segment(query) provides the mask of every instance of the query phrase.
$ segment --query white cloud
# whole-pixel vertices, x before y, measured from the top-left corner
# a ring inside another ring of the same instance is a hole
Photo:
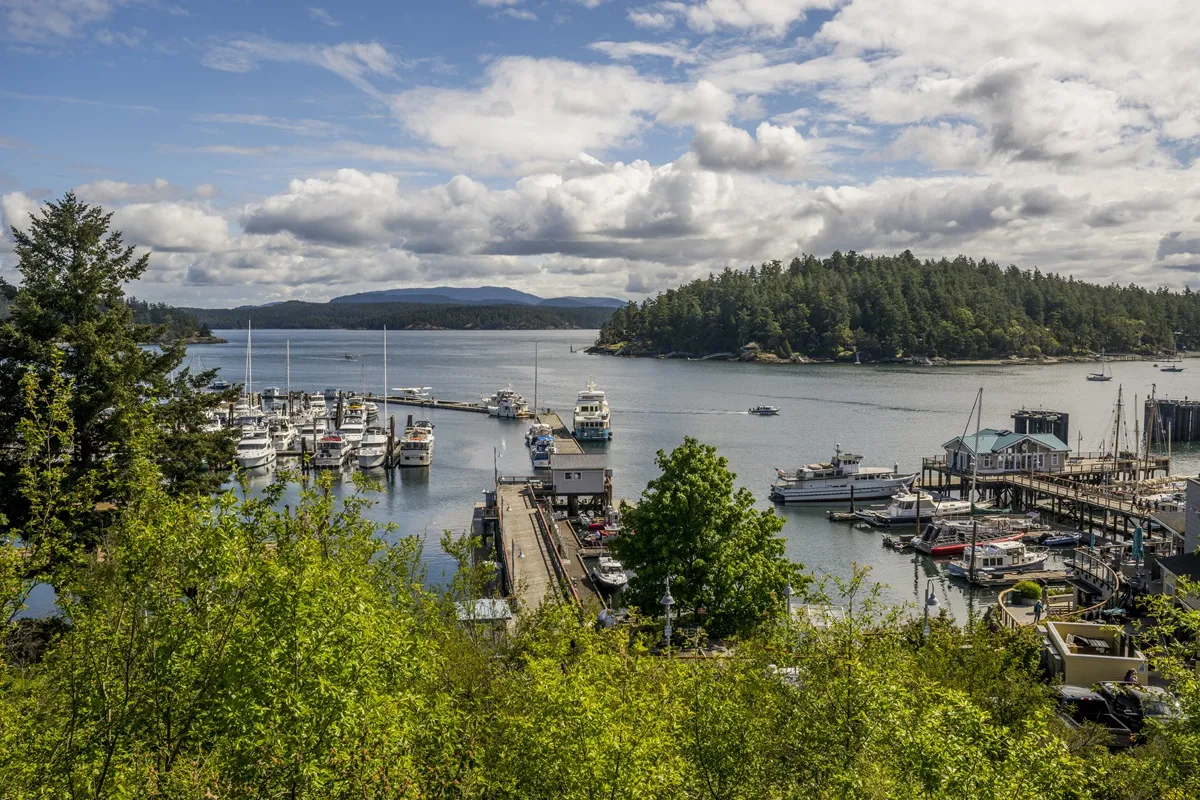
[[[522,21],[538,21],[537,13],[526,9],[507,8],[498,13],[502,16],[506,16],[510,18]]]
[[[156,202],[152,203],[135,203],[123,206],[113,213],[113,228],[123,231],[128,242],[156,250],[209,253],[224,250],[229,241],[228,222],[202,205],[177,202]]]
[[[324,120],[308,119],[293,119],[254,114],[218,113],[193,114],[191,118],[193,122],[221,124],[244,125],[274,129],[305,136],[333,136],[342,130],[341,126]]]
[[[0,0],[0,12],[3,16],[5,37],[16,41],[41,43],[60,38],[72,38],[81,36],[86,28],[93,24],[108,19],[117,7],[126,3],[121,0]]]
[[[310,18],[319,23],[328,27],[341,27],[342,23],[333,18],[325,9],[317,7],[309,7],[308,11]]]
[[[738,109],[738,98],[706,80],[700,80],[696,85],[685,90],[674,92],[657,118],[662,123],[675,126],[699,124],[724,121]]]
[[[597,66],[553,59],[510,57],[489,64],[484,85],[477,89],[421,88],[400,93],[392,98],[392,110],[409,131],[460,159],[463,164],[491,170],[545,164],[572,158],[578,153],[632,144],[649,124],[650,115],[662,105],[670,93],[660,82],[640,76],[634,69],[623,66]]]
[[[627,17],[631,23],[640,28],[659,31],[669,30],[676,24],[676,17],[670,13],[659,12],[629,8],[627,12]]]
[[[319,45],[288,43],[265,38],[251,38],[213,45],[202,58],[203,65],[222,71],[243,73],[255,70],[261,62],[286,62],[308,64],[333,72],[365,92],[376,96],[376,90],[368,79],[374,77],[392,77],[400,63],[378,42],[345,42],[334,45]]]
[[[636,41],[619,42],[607,41],[599,41],[589,44],[589,48],[604,53],[614,60],[625,61],[637,57],[660,57],[669,59],[676,64],[692,64],[697,62],[698,56],[689,49],[686,43],[659,43]]]
[[[810,10],[820,10],[834,8],[846,0],[695,0],[688,2],[669,1],[652,4],[642,8],[632,8],[627,11],[628,18],[635,26],[656,30],[665,30],[674,26],[677,20],[682,20],[692,29],[700,32],[711,33],[720,29],[753,30],[781,37],[795,24],[803,20]]]
[[[815,160],[821,149],[811,141],[806,141],[793,127],[778,127],[763,121],[757,128],[753,137],[745,130],[724,123],[706,124],[699,127],[690,147],[701,167],[719,171],[769,172],[785,176],[798,177],[819,173],[824,170]]]

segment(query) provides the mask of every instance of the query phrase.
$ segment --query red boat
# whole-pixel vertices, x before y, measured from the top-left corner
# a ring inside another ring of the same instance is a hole
[[[973,542],[980,544],[1021,540],[1028,532],[1047,527],[1028,518],[988,517],[978,520],[962,519],[936,520],[928,525],[921,535],[912,541],[913,549],[935,557],[948,557],[962,554],[965,548]]]

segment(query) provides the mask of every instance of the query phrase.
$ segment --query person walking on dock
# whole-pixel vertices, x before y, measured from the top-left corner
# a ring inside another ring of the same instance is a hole
[[[1043,609],[1043,604],[1041,598],[1035,602],[1033,610],[1034,610],[1034,623],[1038,624],[1042,615]]]

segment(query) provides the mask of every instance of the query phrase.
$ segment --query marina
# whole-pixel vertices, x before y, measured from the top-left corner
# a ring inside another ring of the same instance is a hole
[[[534,420],[491,419],[479,404],[480,389],[513,384],[515,390],[533,397],[535,335],[540,341],[537,420],[551,423],[560,452],[605,454],[615,497],[636,498],[656,471],[649,454],[678,445],[686,433],[716,445],[738,475],[738,483],[754,490],[761,508],[771,505],[765,489],[775,465],[835,452],[836,440],[851,443],[867,464],[899,464],[902,472],[921,473],[926,460],[945,461],[940,446],[960,430],[976,384],[984,384],[993,409],[1029,407],[1031,397],[1013,388],[1015,375],[1038,381],[1052,374],[1048,368],[1018,367],[945,371],[864,365],[853,371],[838,366],[779,369],[757,365],[712,365],[638,359],[601,358],[583,355],[590,334],[389,332],[389,375],[393,384],[420,384],[416,392],[393,389],[385,395],[399,435],[409,412],[436,425],[437,455],[429,469],[372,471],[382,478],[383,492],[367,515],[433,541],[441,530],[466,530],[471,497],[493,484],[494,476],[537,476],[523,438]],[[831,520],[829,512],[847,513],[850,502],[777,505],[789,556],[822,572],[848,576],[852,564],[868,565],[890,603],[919,602],[924,579],[933,578],[945,606],[963,620],[993,602],[998,588],[951,582],[945,563],[920,553],[896,553],[880,545],[883,538]],[[265,385],[286,386],[286,352],[290,338],[292,386],[309,394],[333,387],[328,405],[335,412],[337,387],[360,388],[363,373],[383,375],[379,332],[255,331],[254,372]],[[1086,458],[1071,463],[1053,479],[1082,476],[1091,482],[1079,494],[1104,488],[1105,475],[1125,478],[1152,466],[1163,481],[1165,457],[1154,455],[1149,462],[1106,457],[1100,445],[1110,427],[1115,395],[1093,403],[1080,401],[1066,379],[1039,385],[1037,402],[1069,411],[1072,428],[1085,430]],[[576,442],[565,425],[580,391],[592,379],[607,390],[620,431],[606,444]],[[246,332],[224,332],[231,344],[193,348],[207,366],[223,364],[228,377],[242,377]],[[914,483],[930,493],[957,498],[971,476],[948,472],[923,474]],[[1146,373],[1145,394],[1158,374],[1143,362],[1113,362],[1114,382],[1130,384],[1129,372]],[[1033,496],[1034,502],[1052,502],[1065,516],[1050,518],[1057,530],[1077,531],[1079,522],[1062,488],[1063,502]],[[452,565],[434,546],[425,546],[430,582],[438,582]],[[1185,474],[1200,462],[1184,444],[1172,452],[1172,474]],[[782,410],[779,416],[756,417],[745,412],[767,398]],[[1082,542],[1086,546],[1089,519],[1102,545],[1103,509],[1084,518]],[[1053,426],[1059,412],[1028,411],[1026,423]],[[980,474],[979,485],[1010,485],[1025,477]],[[1122,517],[1110,510],[1108,533],[1128,542]],[[334,471],[335,492],[350,490],[347,468]],[[254,470],[248,477],[252,489],[270,480],[271,470]],[[890,528],[891,535],[912,537],[913,527],[906,524]],[[1053,367],[1083,377],[1087,364]],[[580,567],[575,579],[586,588],[591,567]],[[341,364],[342,351],[359,353],[360,362]],[[1105,500],[1131,513],[1136,509],[1113,495]],[[382,408],[384,395],[377,390],[363,397]],[[280,465],[288,465],[298,450],[283,453]],[[812,420],[799,430],[787,421]],[[869,430],[858,416],[871,414]],[[872,502],[855,498],[858,509]]]

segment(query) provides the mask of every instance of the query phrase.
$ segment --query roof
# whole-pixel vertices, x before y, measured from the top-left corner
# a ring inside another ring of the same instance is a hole
[[[476,602],[472,608],[461,602],[455,602],[459,621],[487,621],[512,619],[513,614],[511,609],[503,599],[481,598]]]
[[[1184,577],[1190,580],[1200,580],[1200,554],[1194,553],[1192,554],[1182,554],[1158,559],[1159,567],[1178,577]]]
[[[1176,535],[1183,535],[1185,531],[1186,519],[1186,513],[1177,511],[1158,511],[1151,514],[1151,518],[1162,526]]]
[[[603,470],[606,466],[605,456],[601,454],[582,454],[556,453],[551,455],[551,468],[555,470]]]
[[[1055,435],[1044,433],[1015,433],[1009,430],[991,429],[981,429],[979,433],[955,438],[945,443],[942,447],[949,447],[957,442],[961,442],[963,448],[973,453],[981,452],[994,453],[1005,451],[1023,440],[1031,440],[1051,450],[1058,451],[1069,451],[1069,447]]]

